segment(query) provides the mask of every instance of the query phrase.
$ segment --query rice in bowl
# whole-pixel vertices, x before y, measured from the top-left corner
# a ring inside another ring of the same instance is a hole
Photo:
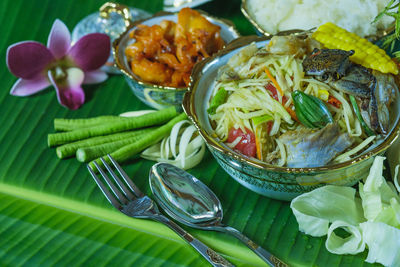
[[[307,30],[323,24],[327,22],[331,22],[343,28],[360,36],[365,36],[374,35],[378,32],[387,29],[393,21],[393,17],[385,16],[376,23],[371,23],[378,14],[388,4],[389,0],[333,0],[329,1],[309,0],[245,0],[243,3],[247,13],[264,31],[274,35],[278,32],[295,29],[300,29]]]

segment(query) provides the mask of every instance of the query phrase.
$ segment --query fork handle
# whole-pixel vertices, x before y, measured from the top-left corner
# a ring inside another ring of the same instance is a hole
[[[181,237],[186,241],[204,257],[212,266],[219,267],[234,267],[234,265],[228,261],[219,254],[197,239],[195,238],[174,222],[162,215],[155,218],[155,219],[160,222],[167,226],[177,233]]]

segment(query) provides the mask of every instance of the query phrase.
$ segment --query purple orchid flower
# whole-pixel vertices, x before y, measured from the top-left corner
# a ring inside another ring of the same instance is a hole
[[[50,32],[48,39],[47,47],[40,43],[33,41],[20,42],[12,45],[8,48],[6,57],[7,65],[11,73],[20,78],[16,82],[9,93],[16,96],[27,96],[38,92],[46,88],[51,85],[55,87],[58,100],[60,104],[71,109],[78,109],[84,102],[86,97],[80,84],[90,84],[103,82],[108,78],[107,74],[98,69],[107,62],[110,51],[110,39],[107,34],[95,33],[89,34],[84,36],[71,47],[71,36],[69,30],[62,21],[57,19],[54,23]]]

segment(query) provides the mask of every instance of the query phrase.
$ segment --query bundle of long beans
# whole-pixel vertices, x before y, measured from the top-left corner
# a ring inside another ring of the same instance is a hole
[[[178,113],[175,107],[171,107],[165,109],[135,117],[103,116],[91,118],[77,119],[68,119],[56,118],[54,121],[54,127],[56,131],[64,131],[57,133],[52,133],[48,135],[48,143],[49,147],[57,146],[56,153],[60,159],[73,156],[75,155],[79,162],[88,162],[93,167],[94,161],[100,164],[99,158],[109,154],[118,162],[122,163],[132,158],[148,147],[156,143],[169,134],[173,126],[178,122],[187,118],[184,113]]]

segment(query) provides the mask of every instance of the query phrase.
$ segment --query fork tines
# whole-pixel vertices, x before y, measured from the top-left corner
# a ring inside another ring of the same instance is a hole
[[[109,188],[111,189],[112,193],[109,190],[101,180],[96,174],[94,170],[93,170],[88,163],[87,167],[91,175],[105,196],[112,205],[119,210],[121,210],[123,205],[125,205],[130,201],[134,200],[136,197],[140,197],[144,196],[143,194],[136,186],[125,172],[113,158],[109,155],[106,156],[109,158],[101,158],[102,163],[105,167],[106,171],[97,164],[96,161],[93,162],[97,170],[105,181]],[[110,161],[121,177],[124,182],[123,183],[111,166],[107,162],[108,159]],[[112,182],[106,172],[107,170],[115,182],[115,184]],[[116,184],[118,188],[114,185]]]

